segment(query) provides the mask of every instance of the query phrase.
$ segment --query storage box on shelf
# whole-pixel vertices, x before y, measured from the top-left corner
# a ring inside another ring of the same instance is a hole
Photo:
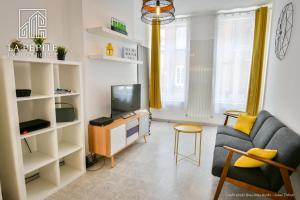
[[[0,155],[6,158],[5,162],[1,162],[0,166],[1,170],[7,171],[7,176],[1,177],[2,181],[2,185],[6,185],[6,189],[4,198],[25,200],[26,199],[43,199],[68,183],[81,175],[85,172],[84,151],[84,132],[82,120],[81,71],[80,63],[65,61],[58,61],[30,59],[16,59],[0,58],[0,88],[3,93],[0,99],[0,108],[3,114],[0,128],[1,133],[6,133],[0,135]],[[55,102],[64,101],[72,104],[76,109],[76,117],[75,121],[62,123],[57,123],[55,115]],[[20,135],[19,127],[19,123],[34,119],[43,119],[51,122],[51,126],[46,128]],[[31,89],[33,94],[29,97],[16,97],[15,89]],[[54,94],[54,88],[72,89],[72,93],[58,94]],[[35,173],[39,173],[39,177],[35,180],[25,183],[25,178]],[[65,165],[59,166],[59,160],[65,159]]]

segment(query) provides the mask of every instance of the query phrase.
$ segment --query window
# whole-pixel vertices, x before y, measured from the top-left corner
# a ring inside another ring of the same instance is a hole
[[[217,16],[217,40],[215,49],[216,51],[214,75],[215,79],[214,98],[214,107],[215,113],[220,113],[226,110],[230,109],[245,110],[247,101],[248,89],[250,74],[254,33],[255,19],[255,15],[254,11],[249,13],[241,13],[221,15]]]
[[[171,106],[183,107],[186,97],[186,76],[188,57],[188,45],[189,40],[188,35],[188,19],[180,19],[173,23],[167,25],[161,26],[161,92],[163,108]]]

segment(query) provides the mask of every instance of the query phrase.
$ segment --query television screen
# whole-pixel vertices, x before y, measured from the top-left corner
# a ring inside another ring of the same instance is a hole
[[[121,85],[111,86],[111,112],[112,118],[118,117],[123,115],[127,113],[133,112],[140,109],[141,93],[141,85],[139,84],[134,84],[132,85]]]

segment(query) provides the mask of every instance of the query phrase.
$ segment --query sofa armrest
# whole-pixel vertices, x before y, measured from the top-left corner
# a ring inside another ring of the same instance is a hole
[[[292,172],[296,172],[297,170],[293,168],[287,166],[283,164],[272,160],[266,159],[253,155],[252,155],[248,153],[231,147],[225,146],[224,147],[225,149],[231,152],[236,153],[241,155],[246,156],[253,159],[272,165],[281,169],[285,169]]]

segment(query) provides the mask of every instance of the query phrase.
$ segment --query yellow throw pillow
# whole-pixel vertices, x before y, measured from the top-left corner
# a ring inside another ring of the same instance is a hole
[[[245,114],[240,114],[234,126],[233,127],[233,128],[242,132],[248,135],[249,135],[255,122],[257,117],[256,116],[252,116]]]
[[[249,168],[253,168],[258,167],[265,165],[265,163],[248,157],[246,156],[241,156],[234,164],[235,167]],[[248,149],[247,153],[263,158],[272,160],[277,154],[277,150],[273,150],[256,148],[253,148],[249,150]]]

